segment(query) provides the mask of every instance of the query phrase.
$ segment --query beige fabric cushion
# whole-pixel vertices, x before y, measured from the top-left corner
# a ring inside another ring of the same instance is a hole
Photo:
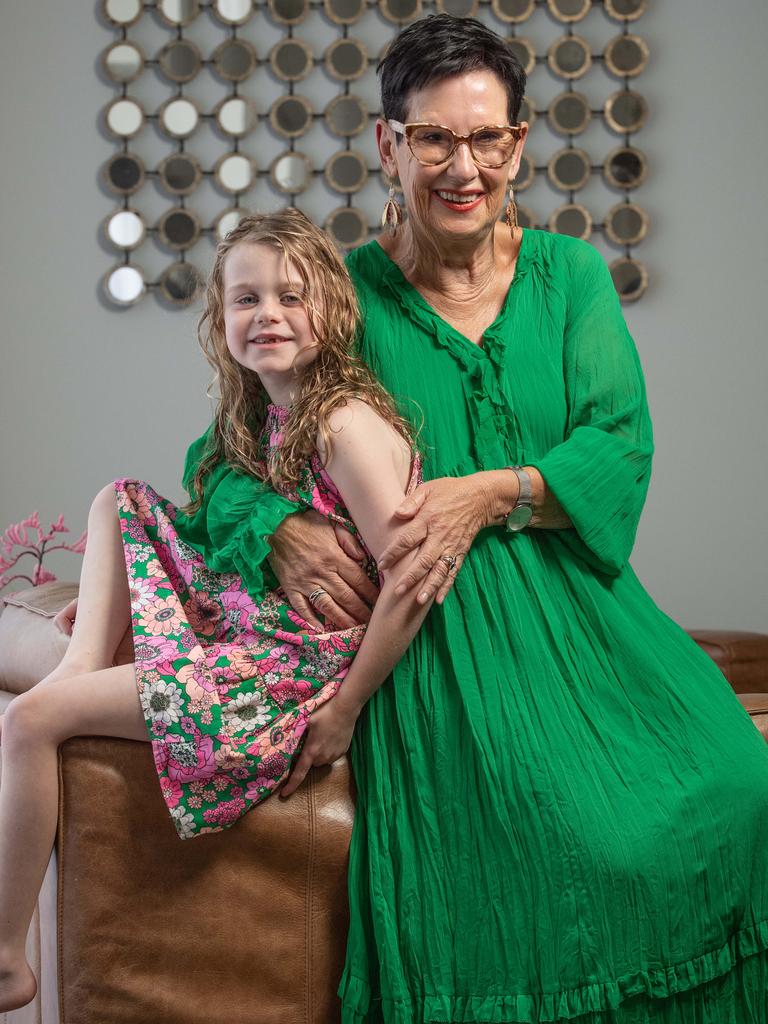
[[[77,584],[57,581],[3,596],[5,607],[0,618],[0,688],[17,694],[27,691],[57,666],[67,648],[68,638],[52,626],[51,620],[77,593]]]

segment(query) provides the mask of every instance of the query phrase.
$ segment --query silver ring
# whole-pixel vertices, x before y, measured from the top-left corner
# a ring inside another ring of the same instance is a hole
[[[308,596],[308,600],[310,604],[314,606],[318,600],[322,597],[327,595],[327,592],[322,587],[316,587]]]
[[[454,571],[456,569],[457,561],[457,557],[453,555],[444,554],[440,556],[440,560],[444,562],[447,566],[447,569],[449,573]]]

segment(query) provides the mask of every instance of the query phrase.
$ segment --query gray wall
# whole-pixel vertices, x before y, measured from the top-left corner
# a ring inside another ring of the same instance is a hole
[[[652,120],[638,142],[650,156],[651,176],[638,197],[652,217],[652,232],[637,253],[651,269],[651,291],[625,312],[645,367],[657,446],[654,474],[632,564],[659,605],[685,626],[768,630],[768,553],[763,530],[768,497],[765,467],[765,396],[768,358],[760,316],[766,284],[766,208],[763,169],[768,163],[763,104],[767,84],[763,49],[768,33],[768,9],[763,0],[739,0],[726,8],[713,0],[660,3],[640,22],[654,59],[638,85],[651,102]],[[208,423],[209,407],[204,392],[209,372],[195,345],[196,310],[169,314],[152,297],[127,312],[110,311],[99,301],[98,282],[112,258],[99,242],[99,224],[115,203],[97,186],[96,171],[114,150],[95,125],[112,92],[95,74],[96,57],[111,40],[90,3],[50,5],[31,0],[5,5],[0,50],[3,239],[0,296],[4,337],[0,399],[3,413],[0,527],[38,507],[45,518],[62,511],[75,532],[84,527],[90,497],[116,475],[142,476],[171,498],[180,498],[179,478],[184,446]],[[73,577],[79,560],[70,555],[53,565],[62,576]]]

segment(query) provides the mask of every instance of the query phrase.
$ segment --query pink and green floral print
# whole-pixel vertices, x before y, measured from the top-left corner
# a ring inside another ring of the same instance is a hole
[[[130,592],[137,685],[162,793],[179,836],[185,839],[230,827],[252,806],[265,799],[285,780],[299,751],[312,712],[335,695],[364,636],[365,627],[314,629],[289,605],[283,592],[275,586],[257,606],[248,594],[239,575],[211,572],[201,554],[183,540],[175,524],[179,510],[144,482],[124,479],[115,484]],[[296,492],[286,496],[356,533],[341,498],[316,455],[308,463]],[[264,461],[281,440],[281,428],[288,410],[270,405],[261,444]],[[415,457],[409,489],[419,481],[419,467]],[[374,582],[379,581],[370,555],[365,567]]]

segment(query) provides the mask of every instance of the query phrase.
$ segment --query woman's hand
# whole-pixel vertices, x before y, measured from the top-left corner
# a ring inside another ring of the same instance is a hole
[[[303,749],[287,781],[279,792],[282,797],[289,797],[303,781],[311,767],[331,764],[348,751],[359,712],[348,708],[334,697],[311,715]]]
[[[53,620],[54,626],[61,632],[68,636],[72,636],[73,627],[77,609],[78,599],[74,598],[57,613]]]
[[[383,570],[395,564],[407,553],[418,548],[420,553],[406,573],[401,577],[395,590],[395,595],[401,595],[414,586],[419,585],[418,603],[424,604],[434,596],[437,603],[442,603],[453,584],[464,558],[480,529],[497,521],[496,496],[486,480],[489,474],[479,473],[464,477],[435,479],[419,486],[395,512],[398,517],[411,520],[408,526],[401,529],[396,540],[387,547],[378,560],[378,567]]]
[[[341,628],[348,628],[368,621],[379,592],[360,566],[366,554],[353,536],[341,527],[334,528],[328,520],[315,511],[288,516],[270,539],[271,548],[270,563],[292,607],[315,628],[325,628],[315,613],[320,612],[326,619]],[[318,589],[325,592],[311,604],[309,596]]]

